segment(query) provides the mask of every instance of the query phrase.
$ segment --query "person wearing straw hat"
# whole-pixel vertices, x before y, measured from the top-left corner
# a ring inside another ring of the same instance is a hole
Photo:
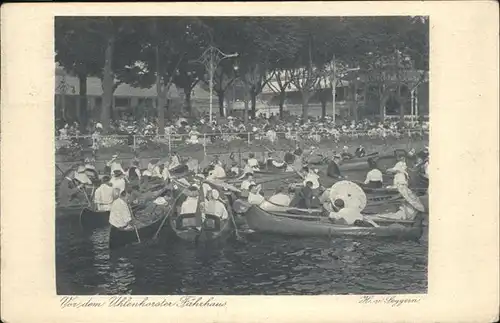
[[[110,211],[112,202],[114,201],[112,184],[110,182],[110,177],[106,175],[102,177],[102,183],[96,190],[94,196],[94,202],[98,211]]]
[[[259,185],[251,184],[249,188],[248,198],[248,202],[253,205],[258,205],[262,204],[265,200],[265,198],[260,194],[261,186],[262,185]]]
[[[147,166],[147,169],[143,171],[143,174],[141,174],[145,177],[153,177],[153,173],[154,171],[155,165],[157,162],[157,160],[153,159],[151,159]]]
[[[260,170],[258,161],[255,157],[255,155],[254,153],[250,153],[249,156],[249,158],[247,162],[248,166],[255,171],[256,171]]]
[[[220,196],[220,192],[214,189],[213,189],[209,192],[208,196],[208,200],[204,205],[204,213],[216,216],[222,220],[227,219],[229,216],[228,212],[224,204],[219,200]]]
[[[245,176],[245,180],[242,181],[240,188],[243,191],[248,191],[250,187],[252,184],[255,185],[255,183],[253,179],[253,173],[246,173]]]
[[[181,205],[180,211],[179,213],[180,215],[187,214],[195,214],[197,210],[198,204],[199,193],[197,185],[191,185],[188,189],[184,191],[185,196],[186,194],[186,199]]]
[[[67,176],[62,180],[58,190],[58,195],[59,203],[64,205],[70,203],[79,193],[83,192],[85,184],[91,183],[86,174],[85,173],[85,169],[83,166],[79,166],[75,172],[71,175]]]
[[[382,172],[378,169],[377,164],[373,158],[369,158],[368,163],[370,170],[367,174],[365,181],[364,180],[365,187],[372,188],[382,188],[383,186],[383,176]]]
[[[139,167],[139,160],[135,159],[130,167],[127,172],[128,178],[130,182],[135,182],[135,181],[139,182],[141,179],[141,175]]]
[[[88,176],[87,176],[85,167],[83,166],[78,166],[78,167],[74,175],[74,180],[77,181],[77,185],[82,185],[80,186],[88,185],[92,185],[92,182]]]
[[[121,169],[121,167],[119,168],[115,166],[115,168],[111,170],[113,174],[111,180],[110,178],[110,183],[111,183],[114,189],[119,189],[120,193],[124,191],[126,187],[126,183],[123,172]]]
[[[120,170],[122,165],[117,162],[118,154],[114,154],[112,157],[112,159],[106,163],[105,169],[105,173],[107,173],[111,174],[113,171],[113,169],[115,169],[119,166]],[[122,172],[124,172],[123,170],[122,168]]]
[[[398,156],[398,161],[394,167],[387,170],[388,173],[392,173],[396,174],[394,176],[393,185],[388,187],[389,188],[396,188],[400,185],[408,185],[408,178],[407,167],[404,156]]]
[[[118,229],[123,230],[132,229],[132,214],[130,209],[127,203],[127,190],[120,191],[117,187],[113,191],[113,197],[114,199],[111,205],[110,212],[109,221],[110,225]]]
[[[226,173],[224,169],[221,165],[221,164],[220,160],[219,162],[215,164],[213,170],[212,170],[214,178],[219,179],[221,179],[226,177]]]

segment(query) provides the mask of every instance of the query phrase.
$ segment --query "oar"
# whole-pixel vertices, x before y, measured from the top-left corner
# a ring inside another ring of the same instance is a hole
[[[227,199],[228,203],[228,208],[227,208],[229,216],[231,219],[232,224],[234,228],[235,236],[237,241],[242,241],[244,240],[239,234],[238,228],[236,224],[232,210],[232,206],[230,205],[229,204],[229,199]]]
[[[175,198],[173,202],[161,223],[154,236],[153,235],[153,239],[155,239],[158,237],[159,233],[164,225],[167,219],[170,215],[175,207],[176,204],[179,198],[182,194],[183,193],[179,193],[179,195]]]
[[[140,245],[141,241],[140,237],[138,231],[138,230],[135,224],[132,224],[132,225],[134,228],[135,233],[136,233],[137,241]],[[130,207],[127,202],[127,206],[128,208],[132,218],[134,219],[136,218]]]
[[[138,242],[139,243],[141,243],[141,241],[138,231],[137,227],[134,225],[134,228]]]

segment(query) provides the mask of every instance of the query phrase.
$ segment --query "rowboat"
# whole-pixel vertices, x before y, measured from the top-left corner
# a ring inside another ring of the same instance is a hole
[[[180,240],[192,243],[222,241],[228,238],[232,232],[232,226],[229,218],[222,220],[218,217],[214,215],[208,214],[205,215],[205,219],[200,230],[196,230],[196,221],[195,214],[183,214],[173,217],[171,217],[169,222],[171,229]]]
[[[109,248],[112,250],[117,249],[132,244],[149,240],[151,240],[164,224],[164,219],[170,209],[170,205],[166,205],[158,206],[150,204],[144,211],[142,214],[136,214],[135,227],[137,231],[134,229],[122,230],[110,225]],[[150,207],[154,208],[151,211]]]
[[[278,172],[267,171],[259,171],[254,173],[254,181],[257,184],[264,183],[270,181],[278,181],[299,176],[294,172],[286,172],[282,171]],[[228,178],[224,180],[229,184],[237,186],[242,183],[244,179],[238,178]]]
[[[110,211],[95,211],[90,209],[86,207],[87,208],[83,208],[80,214],[80,223],[81,227],[85,230],[90,230],[102,227],[109,225],[109,219]]]
[[[137,226],[137,233],[134,229],[126,230],[121,230],[113,226],[110,226],[109,245],[110,250],[113,250],[121,248],[131,244],[137,243],[152,239],[156,232],[160,227],[163,222],[163,218],[159,217],[153,222],[147,225],[143,226]]]
[[[420,222],[416,222],[411,226],[406,226],[399,224],[391,224],[386,226],[372,227],[367,227],[332,224],[326,219],[319,221],[306,221],[284,216],[278,216],[267,212],[256,206],[251,206],[245,214],[246,221],[251,230],[258,232],[267,233],[290,236],[305,237],[370,237],[389,238],[405,240],[415,240],[420,238],[423,232],[422,226]]]

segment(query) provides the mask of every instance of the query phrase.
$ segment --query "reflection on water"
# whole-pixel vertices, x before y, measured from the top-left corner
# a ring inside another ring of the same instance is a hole
[[[56,222],[57,282],[58,294],[77,294],[81,295],[106,294],[160,295],[165,294],[282,294],[344,294],[397,293],[424,293],[427,289],[427,240],[425,235],[419,243],[408,241],[335,239],[330,241],[318,238],[304,239],[295,239],[256,234],[246,234],[246,244],[227,243],[219,247],[196,247],[189,245],[168,243],[161,238],[159,242],[136,245],[111,253],[107,250],[108,229],[101,229],[89,234],[82,233],[75,218],[67,217]]]

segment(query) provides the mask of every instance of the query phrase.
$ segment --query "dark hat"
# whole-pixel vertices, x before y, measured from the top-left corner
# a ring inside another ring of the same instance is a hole
[[[343,208],[345,205],[344,201],[341,199],[336,199],[334,202],[334,206],[338,208]]]

